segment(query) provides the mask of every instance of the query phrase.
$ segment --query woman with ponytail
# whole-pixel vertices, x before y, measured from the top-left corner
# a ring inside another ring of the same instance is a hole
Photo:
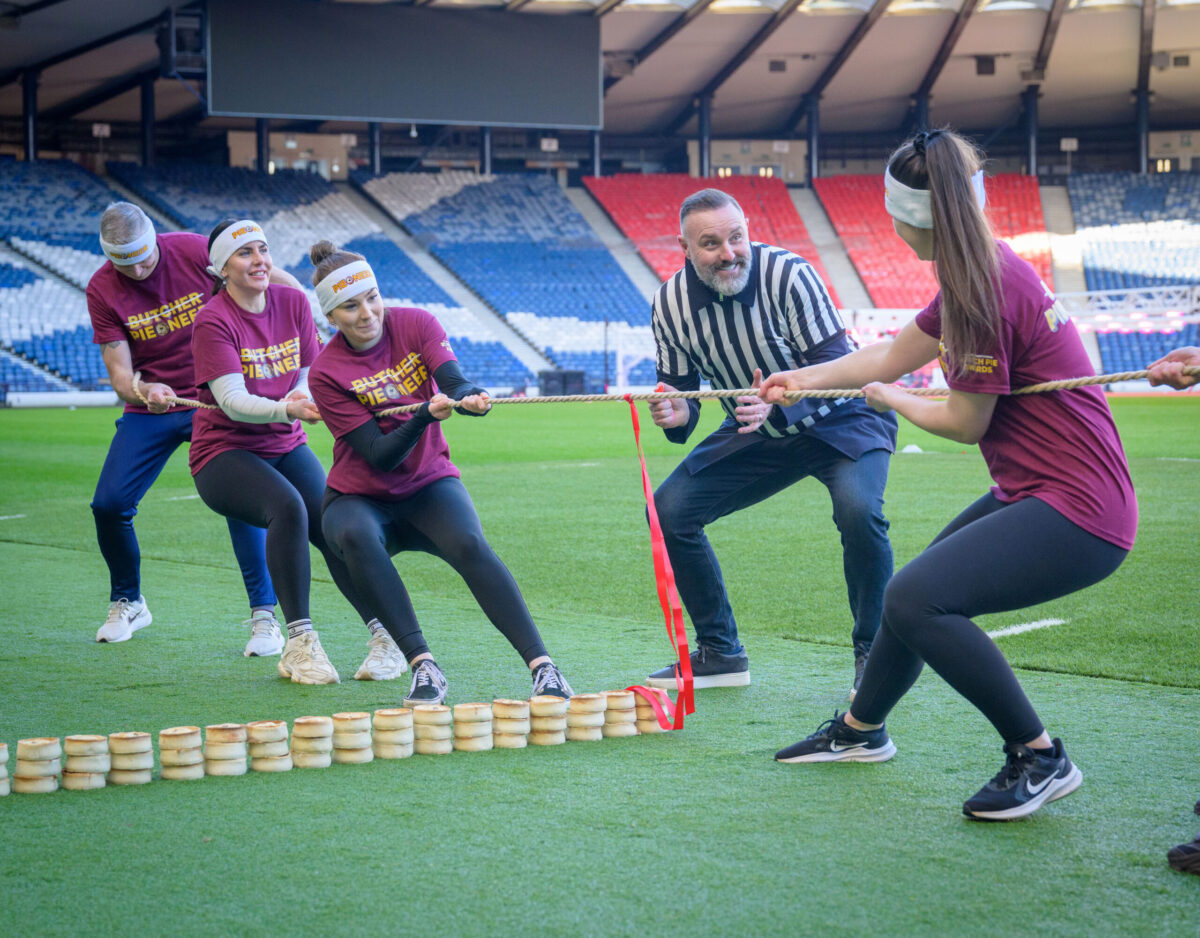
[[[530,668],[534,695],[572,696],[572,689],[550,658],[513,577],[486,542],[476,510],[452,461],[440,424],[454,412],[483,416],[491,407],[486,391],[464,378],[444,330],[430,312],[414,308],[385,308],[373,270],[362,256],[323,241],[312,246],[313,280],[322,310],[338,331],[317,359],[311,374],[311,392],[334,439],[334,459],[323,504],[322,527],[330,547],[346,564],[358,591],[375,611],[414,671],[405,705],[442,703],[447,693],[447,681],[429,649],[391,555],[416,549],[444,559],[464,580],[487,616]],[[378,412],[409,404],[420,404],[416,412],[381,416]]]
[[[1103,392],[1096,387],[1012,397],[1011,390],[1044,381],[1094,374],[1073,322],[1030,266],[991,234],[985,216],[981,157],[966,140],[944,129],[912,137],[891,156],[885,174],[885,203],[898,235],[923,260],[933,261],[941,290],[897,336],[833,361],[770,376],[760,391],[765,400],[779,402],[785,390],[861,387],[877,411],[894,410],[926,431],[963,443],[978,443],[995,485],[948,524],[927,549],[895,574],[885,591],[883,620],[852,707],[775,756],[782,762],[887,761],[897,751],[883,726],[887,715],[913,684],[926,663],[983,713],[1003,738],[1006,765],[962,807],[968,817],[993,820],[1018,819],[1075,790],[1083,778],[1058,739],[1051,739],[1001,651],[970,617],[1026,608],[1083,589],[1115,572],[1133,545],[1137,524],[1137,505],[1121,443]],[[946,401],[916,397],[890,383],[939,357],[950,389]]]

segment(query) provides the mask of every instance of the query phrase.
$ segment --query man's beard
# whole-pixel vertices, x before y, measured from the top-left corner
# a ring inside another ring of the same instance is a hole
[[[749,258],[738,258],[735,264],[725,269],[725,273],[736,271],[737,275],[732,280],[727,276],[718,278],[718,271],[722,271],[719,265],[711,265],[707,266],[695,265],[698,278],[714,292],[728,296],[736,295],[746,288],[751,274],[751,267]]]

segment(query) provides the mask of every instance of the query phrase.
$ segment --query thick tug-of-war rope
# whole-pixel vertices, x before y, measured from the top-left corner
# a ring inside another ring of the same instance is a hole
[[[495,398],[490,400],[492,404],[580,403],[615,401],[655,401],[675,399],[718,399],[757,395],[757,388],[741,389],[647,392],[624,394],[605,394]],[[1080,387],[1144,379],[1149,373],[1145,370],[1082,377],[1045,382],[1013,390],[1010,394],[1021,395],[1071,389]],[[862,398],[867,395],[860,389],[788,390],[782,394],[790,402],[808,398]],[[935,398],[948,396],[949,388],[903,388],[906,392],[917,396]],[[377,412],[376,416],[396,415],[416,411],[421,404],[400,406]],[[1187,366],[1182,369],[1184,375],[1200,375],[1200,366]]]
[[[583,403],[627,401],[655,401],[675,399],[718,399],[757,395],[757,388],[740,389],[648,392],[624,394],[605,394],[491,398],[491,404]],[[1012,395],[1023,395],[1144,379],[1149,375],[1145,369],[1045,382],[1013,390]],[[825,389],[786,391],[783,396],[790,402],[808,398],[862,398],[866,395],[861,389]],[[166,399],[168,404],[202,409],[217,410],[218,406],[169,395]],[[948,396],[948,388],[903,388],[906,392],[918,396],[935,398]],[[375,416],[387,416],[413,412],[419,409],[422,404],[410,404],[378,411]],[[143,404],[148,404],[140,390],[140,371],[134,374],[133,388],[136,395]],[[1200,376],[1200,366],[1186,366],[1182,368],[1183,375]]]

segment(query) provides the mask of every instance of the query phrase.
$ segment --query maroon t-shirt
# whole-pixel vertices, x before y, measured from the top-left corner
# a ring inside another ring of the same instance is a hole
[[[418,308],[390,308],[385,311],[382,337],[370,350],[356,351],[339,332],[321,352],[309,375],[310,390],[335,441],[333,466],[326,482],[336,491],[388,501],[400,501],[440,478],[460,476],[450,457],[440,423],[430,423],[404,461],[392,472],[378,472],[345,441],[345,436],[374,418],[384,434],[411,419],[411,414],[374,417],[381,410],[429,401],[437,391],[431,374],[444,363],[456,359],[443,329],[433,314]]]
[[[197,316],[193,336],[195,379],[201,403],[216,404],[207,383],[224,375],[242,373],[248,393],[280,401],[297,386],[300,368],[312,365],[319,350],[319,341],[308,299],[302,292],[286,286],[268,286],[265,310],[254,314],[239,307],[224,289],[210,300]],[[233,449],[245,450],[266,458],[284,455],[308,440],[300,423],[252,423],[233,420],[221,410],[198,409],[194,421],[189,463],[193,476],[216,455]]]
[[[1103,392],[1097,386],[1011,397],[1010,390],[1047,381],[1089,376],[1095,374],[1073,322],[1030,265],[999,241],[1002,302],[999,333],[995,345],[966,356],[966,368],[960,376],[943,360],[949,388],[966,392],[999,395],[990,423],[979,445],[994,482],[993,493],[1001,501],[1012,502],[1031,496],[1042,500],[1084,530],[1127,550],[1133,546],[1137,528],[1138,507],[1121,441]],[[917,327],[932,337],[941,338],[941,292],[916,318]]]
[[[134,372],[141,372],[142,381],[167,384],[180,398],[194,398],[196,394],[191,344],[194,319],[211,293],[212,281],[205,269],[209,262],[205,238],[198,234],[181,233],[158,233],[156,241],[161,256],[154,270],[145,280],[136,281],[120,273],[109,260],[91,277],[86,291],[87,305],[94,332],[93,343],[100,344],[122,340],[128,342]],[[126,403],[125,413],[149,413],[143,404]]]

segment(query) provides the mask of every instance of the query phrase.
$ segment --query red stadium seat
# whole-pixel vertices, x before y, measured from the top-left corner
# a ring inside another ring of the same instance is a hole
[[[604,178],[584,177],[584,185],[605,209],[621,231],[635,243],[641,255],[661,279],[667,279],[681,266],[683,258],[678,243],[678,208],[683,199],[705,185],[727,192],[737,200],[747,215],[752,237],[757,240],[785,247],[811,262],[828,287],[836,305],[840,302],[810,238],[782,180],[749,176],[699,180],[684,174],[621,174]]]

